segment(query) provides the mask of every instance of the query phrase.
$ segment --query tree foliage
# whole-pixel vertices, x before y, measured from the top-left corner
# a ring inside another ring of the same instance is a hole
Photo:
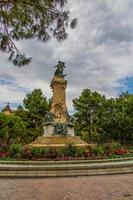
[[[77,20],[75,19],[70,19],[69,11],[64,10],[63,8],[68,0],[0,0],[0,51],[4,53],[9,53],[9,61],[12,61],[14,65],[21,66],[31,63],[31,58],[27,58],[25,54],[21,54],[13,41],[18,40],[36,38],[42,42],[46,42],[53,36],[59,41],[66,39],[68,35],[66,29],[69,25],[72,29],[76,26]]]
[[[122,144],[127,144],[132,143],[133,139],[133,95],[126,93],[121,94],[118,98],[114,99],[113,98],[109,99],[107,99],[96,92],[93,92],[88,89],[84,89],[79,98],[74,99],[73,102],[75,110],[75,115],[74,113],[77,133],[79,134],[88,141],[91,142],[91,140],[96,141],[101,143],[109,141],[114,141],[119,142]]]
[[[133,95],[130,95],[126,93],[123,93],[123,94],[119,96],[119,98],[108,100],[106,102],[106,113],[105,111],[101,121],[101,125],[103,129],[104,137],[107,135],[111,139],[118,141],[122,144],[131,143],[133,140],[133,105]]]
[[[25,124],[21,118],[17,116],[13,115],[6,115],[2,113],[0,113],[0,143],[10,144],[13,143],[23,143],[21,144],[25,143],[26,132],[26,128]]]
[[[115,141],[123,145],[128,144],[133,144],[133,94],[123,93],[119,97],[115,98],[107,99],[103,96],[97,92],[93,92],[88,89],[84,89],[80,96],[74,99],[73,102],[75,110],[74,118],[75,124],[76,134],[80,135],[88,142],[95,142],[102,143]],[[23,101],[23,106],[18,106],[17,110],[13,112],[13,114],[8,116],[0,112],[0,143],[10,144],[13,143],[18,143],[22,144],[31,143],[38,136],[43,134],[43,130],[44,120],[45,115],[49,109],[49,103],[44,95],[40,89],[34,89],[31,93],[27,94]]]
[[[46,98],[43,94],[41,90],[42,89],[36,89],[31,92],[32,93],[27,94],[23,101],[23,107],[19,105],[15,113],[18,116],[24,121],[26,125],[27,133],[25,140],[28,144],[29,143],[35,139],[38,136],[43,134],[43,126],[45,114],[49,109],[49,104]]]
[[[32,93],[27,94],[23,101],[24,107],[26,109],[28,117],[28,122],[29,120],[33,128],[34,127],[36,128],[34,129],[39,129],[43,126],[42,125],[46,111],[48,111],[49,108],[48,103],[46,97],[45,98],[41,90],[42,89],[36,89],[31,92]]]
[[[102,111],[102,106],[105,99],[105,97],[96,92],[92,92],[92,91],[88,89],[84,89],[79,98],[75,98],[73,101],[73,104],[76,111],[75,115],[76,128],[79,133],[83,133],[84,136],[86,140],[91,142],[92,141],[92,137],[97,135],[99,131],[99,117]]]

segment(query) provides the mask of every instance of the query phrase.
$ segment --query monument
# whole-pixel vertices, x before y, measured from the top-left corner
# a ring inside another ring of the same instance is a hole
[[[50,110],[50,111],[45,114],[44,121],[44,132],[43,136],[38,137],[31,145],[34,146],[51,146],[53,147],[64,146],[68,144],[72,144],[78,146],[87,146],[88,144],[82,140],[81,140],[79,136],[75,136],[74,131],[74,127],[73,120],[68,114],[66,103],[66,94],[67,80],[65,79],[66,75],[64,72],[65,67],[65,63],[61,61],[58,61],[58,63],[54,68],[56,69],[50,86],[52,90],[53,94]]]
[[[53,92],[53,96],[51,105],[50,112],[47,112],[44,121],[45,121],[44,125],[44,136],[59,135],[69,135],[74,136],[74,128],[72,122],[71,124],[71,119],[68,115],[66,103],[66,94],[67,80],[65,80],[65,78],[66,74],[63,74],[65,67],[65,63],[60,61],[59,60],[57,66],[55,66],[56,70],[54,74],[54,77],[51,82],[51,87]]]

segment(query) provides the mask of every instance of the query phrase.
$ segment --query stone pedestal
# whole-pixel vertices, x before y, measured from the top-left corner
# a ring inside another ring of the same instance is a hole
[[[72,136],[76,135],[74,133],[74,127],[68,126],[67,127],[68,131],[68,135]]]
[[[85,142],[78,136],[72,136],[66,135],[68,136],[51,135],[53,136],[44,136],[46,137],[42,136],[38,137],[35,141],[30,144],[31,147],[44,147],[57,148],[69,145],[70,144],[74,146],[81,147],[88,147],[89,145]]]
[[[44,128],[44,135],[42,136],[49,136],[53,135],[54,127],[53,125],[45,125]]]
[[[42,136],[50,136],[54,135],[54,125],[45,125],[44,128],[44,135]],[[75,136],[74,131],[74,127],[68,125],[67,128],[67,132],[68,130],[67,135],[71,136]]]

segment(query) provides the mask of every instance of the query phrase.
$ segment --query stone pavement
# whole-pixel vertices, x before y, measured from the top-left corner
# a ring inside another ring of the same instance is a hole
[[[82,177],[64,178],[49,178],[16,179],[6,179],[0,178],[0,200],[133,200],[133,174],[125,174],[123,175],[117,175],[109,176],[111,175],[97,176]]]

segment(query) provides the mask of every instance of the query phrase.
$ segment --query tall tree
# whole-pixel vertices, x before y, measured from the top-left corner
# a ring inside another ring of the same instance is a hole
[[[6,143],[8,138],[9,133],[8,120],[6,115],[2,113],[0,113],[0,143]]]
[[[46,111],[50,110],[49,109],[49,106],[46,97],[45,98],[41,90],[42,89],[36,89],[31,92],[32,93],[27,94],[23,101],[24,105],[24,107],[26,111],[25,113],[27,118],[28,124],[29,127],[33,130],[39,131],[38,132],[38,134],[41,134],[43,130],[42,129],[43,125],[43,121]],[[25,115],[24,116],[25,118]]]
[[[17,116],[16,117],[13,113],[13,115],[6,115],[2,113],[0,113],[0,143],[10,144],[13,143],[23,143],[21,144],[25,143],[26,132],[26,128],[25,124],[21,118]]]
[[[18,40],[36,38],[43,42],[47,42],[52,35],[59,41],[66,39],[68,35],[66,32],[66,27],[69,26],[73,29],[76,25],[77,21],[76,19],[70,19],[69,12],[63,9],[64,5],[66,4],[67,0],[0,0],[0,51],[9,54],[9,61],[13,61],[14,65],[21,66],[31,63],[31,58],[26,58],[25,54],[21,54],[13,41]]]
[[[106,109],[103,115],[102,116],[101,121],[102,133],[105,140],[107,140],[111,139],[121,143],[122,144],[127,144],[132,142],[133,140],[133,99],[133,95],[131,95],[127,93],[122,93],[118,98],[114,99],[110,99],[106,101]]]
[[[85,132],[85,136],[87,141],[90,142],[92,142],[92,137],[99,132],[99,116],[101,112],[103,103],[105,99],[105,97],[96,92],[92,92],[92,91],[88,89],[84,89],[79,98],[75,98],[73,101],[73,103],[76,113],[75,111],[74,117],[75,115],[76,128],[79,133]]]

